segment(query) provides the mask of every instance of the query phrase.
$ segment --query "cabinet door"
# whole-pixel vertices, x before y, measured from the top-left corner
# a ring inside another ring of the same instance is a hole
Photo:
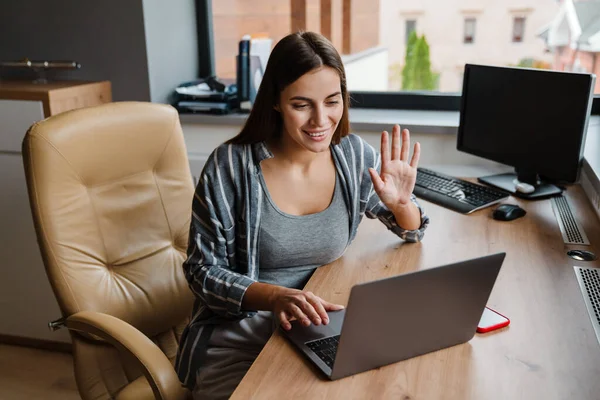
[[[59,342],[70,342],[70,338],[66,330],[49,332],[47,322],[62,317],[49,283],[42,261],[35,233],[27,192],[22,156],[18,154],[0,153],[0,225],[0,307],[0,334]]]
[[[32,124],[44,118],[42,103],[38,101],[12,100],[0,100],[0,152],[21,152],[21,147],[22,141],[27,130]]]

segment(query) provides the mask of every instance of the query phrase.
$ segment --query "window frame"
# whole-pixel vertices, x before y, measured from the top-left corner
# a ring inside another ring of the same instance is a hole
[[[511,41],[513,43],[523,43],[525,32],[526,17],[522,15],[516,15],[514,16],[513,17],[513,24],[511,36],[512,36]],[[517,21],[519,21],[521,26],[520,25],[521,36],[517,36],[516,34],[517,28]]]
[[[476,30],[476,23],[477,19],[473,16],[469,16],[464,18],[463,27],[463,44],[474,44],[475,42]],[[472,24],[472,35],[469,37],[467,34],[469,24]]]
[[[196,25],[197,35],[198,61],[198,77],[204,77],[215,76],[216,72],[215,64],[214,47],[213,19],[212,14],[212,0],[195,0]]]
[[[446,111],[460,111],[461,93],[455,92],[398,91],[394,92],[358,91],[350,93],[350,108],[357,108],[403,110]],[[215,72],[214,42],[212,12],[212,0],[195,0],[197,21],[203,21],[197,24],[199,67],[199,77],[213,76]],[[600,115],[600,94],[594,94],[591,115]]]
[[[410,35],[412,32],[417,30],[417,19],[413,19],[405,19],[405,43],[403,43],[407,46]],[[413,28],[409,33],[408,28],[409,22],[413,24],[414,26]]]

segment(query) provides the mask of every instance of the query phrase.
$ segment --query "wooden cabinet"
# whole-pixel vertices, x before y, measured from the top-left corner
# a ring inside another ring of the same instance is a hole
[[[97,82],[77,81],[67,81],[51,82],[44,84],[36,84],[25,81],[0,81],[0,99],[7,100],[24,100],[41,102],[43,109],[44,117],[48,117],[69,110],[106,103],[111,101],[112,99],[110,82],[106,81]]]
[[[66,330],[50,332],[47,327],[48,322],[62,316],[47,278],[38,246],[30,210],[21,151],[21,144],[26,131],[33,123],[45,118],[68,110],[111,102],[111,82],[54,82],[46,84],[35,84],[27,82],[0,82],[0,268],[0,342],[56,348],[69,348],[70,339]]]

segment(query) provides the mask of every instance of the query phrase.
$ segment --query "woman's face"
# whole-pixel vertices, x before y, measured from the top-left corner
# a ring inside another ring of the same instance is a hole
[[[336,70],[330,67],[323,66],[305,74],[284,89],[280,95],[280,102],[276,109],[281,113],[283,121],[283,131],[282,141],[285,146],[290,146],[299,150],[305,150],[317,153],[318,152],[328,151],[333,135],[343,114],[344,109],[340,78]]]

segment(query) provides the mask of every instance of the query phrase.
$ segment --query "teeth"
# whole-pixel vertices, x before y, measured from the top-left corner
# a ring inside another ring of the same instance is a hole
[[[323,131],[321,132],[313,133],[309,133],[307,132],[308,135],[312,137],[315,137],[324,136],[327,131]]]

